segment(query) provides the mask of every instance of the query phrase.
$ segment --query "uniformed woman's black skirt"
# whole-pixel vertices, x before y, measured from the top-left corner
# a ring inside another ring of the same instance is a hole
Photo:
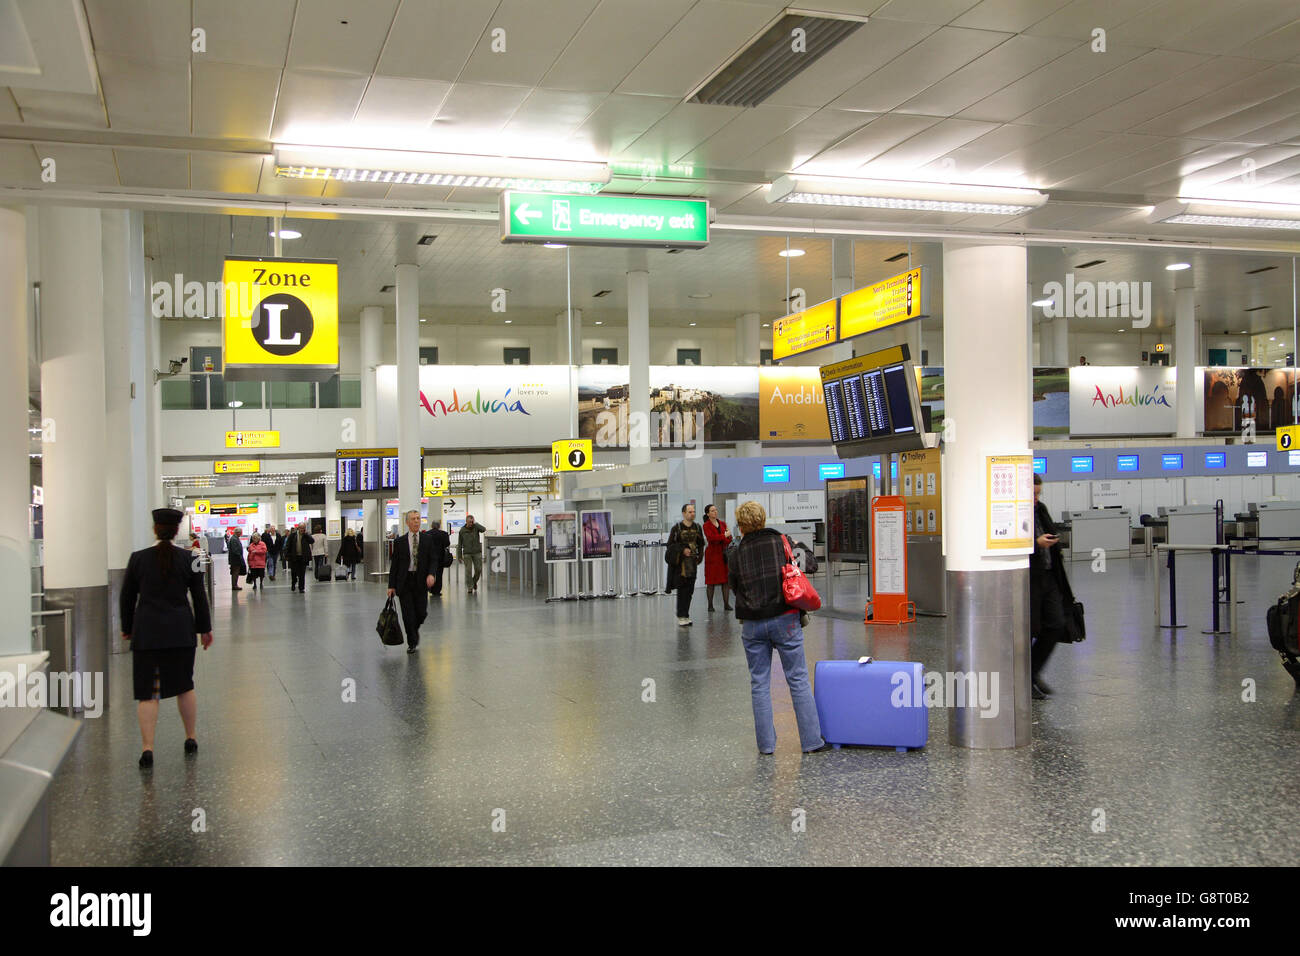
[[[196,648],[192,646],[187,648],[170,648],[150,650],[133,650],[134,698],[138,701],[171,698],[194,688],[193,675]]]

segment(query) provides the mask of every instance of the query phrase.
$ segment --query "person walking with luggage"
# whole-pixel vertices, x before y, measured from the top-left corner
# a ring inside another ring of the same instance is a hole
[[[355,566],[361,562],[361,551],[357,536],[353,529],[348,529],[342,541],[336,562],[347,568],[349,580],[355,580]]]
[[[238,584],[239,577],[246,573],[247,569],[244,557],[243,545],[240,539],[240,531],[237,527],[232,532],[228,542],[228,560],[232,591],[239,591],[243,590]]]
[[[291,592],[295,590],[305,594],[305,569],[312,556],[313,538],[306,531],[303,525],[299,524],[285,539],[282,550],[283,555],[291,570]]]
[[[487,529],[482,525],[476,523],[473,515],[467,515],[466,523],[460,530],[457,537],[457,560],[466,565],[467,594],[476,592],[482,569],[483,544],[481,540]]]
[[[1048,698],[1052,690],[1042,681],[1041,671],[1057,644],[1068,639],[1066,616],[1073,608],[1074,598],[1065,570],[1057,528],[1046,505],[1039,500],[1042,489],[1042,477],[1034,474],[1035,509],[1035,549],[1030,558],[1030,612],[1032,697],[1039,700]]]
[[[692,622],[689,615],[691,602],[696,583],[698,567],[704,557],[705,537],[700,527],[695,521],[695,506],[689,503],[682,506],[682,518],[670,531],[665,554],[665,558],[669,565],[669,576],[668,589],[677,591],[676,605],[677,621],[678,626],[690,626]]]
[[[432,596],[441,597],[443,586],[443,574],[445,570],[451,563],[451,546],[449,534],[441,528],[441,521],[430,521],[431,527],[427,534],[433,546],[433,562],[431,568],[434,578],[434,583],[430,592]]]
[[[387,597],[398,596],[408,645],[407,653],[412,654],[419,648],[419,628],[427,616],[428,591],[434,586],[435,579],[432,572],[433,556],[433,541],[420,532],[420,511],[412,510],[406,514],[408,532],[394,540],[389,571]]]
[[[725,523],[720,520],[716,506],[711,504],[706,507],[705,518],[702,528],[707,543],[705,553],[705,580],[708,602],[708,612],[714,612],[714,588],[720,584],[725,610],[729,611],[733,608],[729,602],[729,592],[725,551],[732,541],[732,536],[729,532]]]
[[[267,547],[258,534],[254,533],[251,538],[247,553],[247,560],[249,571],[249,582],[254,591],[259,590],[264,577],[267,559]]]
[[[152,511],[156,545],[131,554],[122,584],[119,608],[122,639],[131,642],[134,693],[142,741],[141,768],[152,768],[154,743],[160,700],[175,696],[186,735],[184,751],[188,756],[197,752],[196,729],[197,707],[193,681],[196,635],[201,635],[205,651],[213,640],[203,572],[195,569],[191,553],[173,545],[183,514],[175,509],[163,508]]]
[[[782,568],[787,564],[784,535],[766,527],[766,512],[756,501],[744,502],[736,511],[736,521],[743,538],[727,552],[729,578],[735,597],[736,616],[742,623],[742,638],[751,679],[751,694],[757,744],[760,754],[773,754],[776,741],[770,689],[772,652],[778,652],[793,702],[803,753],[815,753],[830,749],[822,735],[805,659],[800,611],[785,604]]]
[[[274,524],[269,524],[261,539],[267,548],[267,564],[266,568],[268,580],[275,581],[276,568],[283,542],[283,535],[278,533]]]
[[[323,532],[312,536],[312,555],[314,574],[317,581],[328,581],[332,579],[332,571],[327,565],[328,551],[326,534]]]

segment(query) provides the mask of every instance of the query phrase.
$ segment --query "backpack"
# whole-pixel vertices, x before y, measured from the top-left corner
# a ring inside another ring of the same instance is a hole
[[[1300,564],[1296,565],[1292,585],[1267,611],[1266,620],[1270,644],[1280,654],[1282,665],[1300,688]]]

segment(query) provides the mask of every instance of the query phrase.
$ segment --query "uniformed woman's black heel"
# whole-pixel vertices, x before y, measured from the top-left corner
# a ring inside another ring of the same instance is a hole
[[[153,765],[153,750],[144,750],[139,760],[139,768],[151,768]]]
[[[184,752],[188,755],[196,753],[198,748],[197,741],[193,738],[187,738],[184,744]]]

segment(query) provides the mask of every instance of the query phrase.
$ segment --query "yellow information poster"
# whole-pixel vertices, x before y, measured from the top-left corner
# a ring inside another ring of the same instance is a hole
[[[1300,450],[1300,425],[1277,426],[1276,433],[1276,448],[1280,451],[1287,451]]]
[[[839,299],[832,299],[800,312],[777,319],[773,322],[773,359],[778,360],[837,342]]]
[[[448,490],[449,476],[448,469],[442,468],[424,468],[423,473],[423,498],[444,496]]]
[[[759,432],[761,440],[767,442],[792,441],[829,441],[831,437],[826,411],[821,377],[817,368],[810,366],[764,366],[759,369]]]
[[[227,380],[324,381],[337,371],[339,364],[338,265],[335,261],[294,259],[226,257],[224,264],[223,372]]]
[[[940,449],[917,450],[900,453],[899,472],[906,512],[906,533],[936,536],[942,535],[942,486]]]
[[[926,317],[928,313],[928,279],[926,267],[920,267],[844,295],[840,300],[840,340],[876,331],[896,324]]]
[[[586,471],[592,470],[592,453],[593,441],[589,439],[567,439],[553,442],[552,447],[553,471],[559,472]]]
[[[214,474],[260,473],[260,460],[224,460],[222,461],[214,461]]]
[[[273,431],[226,431],[225,440],[227,448],[271,448],[280,446],[280,433],[277,429]]]
[[[986,456],[986,550],[1001,553],[1012,551],[1032,552],[1033,546],[1034,510],[1032,455]]]

